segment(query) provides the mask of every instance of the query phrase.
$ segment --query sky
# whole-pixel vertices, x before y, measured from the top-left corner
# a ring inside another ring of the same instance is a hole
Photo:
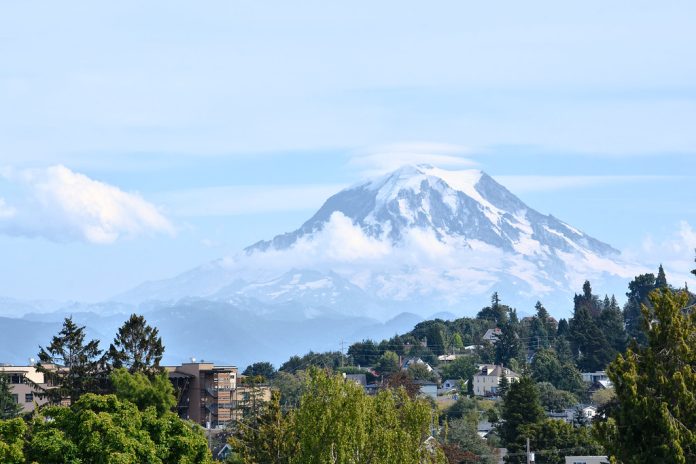
[[[653,268],[662,261],[669,272],[684,276],[692,267],[696,236],[696,129],[696,35],[694,2],[488,2],[452,1],[255,2],[230,0],[198,2],[3,2],[0,10],[0,296],[23,299],[101,301],[145,281],[163,279],[299,226],[333,193],[368,176],[409,163],[426,162],[447,168],[476,168],[488,172],[534,209],[552,214]]]

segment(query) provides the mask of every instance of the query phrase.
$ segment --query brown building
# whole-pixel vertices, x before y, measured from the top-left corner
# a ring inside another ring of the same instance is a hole
[[[177,409],[180,417],[191,420],[207,428],[222,428],[235,418],[234,411],[235,407],[234,396],[237,386],[238,369],[234,366],[216,366],[212,363],[202,362],[193,361],[179,366],[166,366],[170,378],[177,391]]]
[[[12,394],[16,402],[22,406],[24,413],[29,413],[33,411],[37,405],[40,406],[48,402],[47,400],[38,396],[41,387],[45,388],[46,385],[43,373],[38,372],[34,366],[16,366],[0,364],[0,371],[8,376]]]

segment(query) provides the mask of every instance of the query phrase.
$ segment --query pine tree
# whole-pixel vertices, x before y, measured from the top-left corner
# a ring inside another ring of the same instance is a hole
[[[127,368],[130,373],[140,372],[149,375],[154,375],[161,371],[160,362],[164,352],[164,347],[161,339],[158,335],[158,329],[149,326],[142,315],[132,314],[128,320],[119,328],[118,333],[108,351],[107,357],[112,364],[113,368]]]
[[[0,420],[12,419],[20,415],[22,410],[21,405],[15,399],[10,388],[10,381],[9,376],[2,372],[0,372]]]
[[[666,277],[662,264],[659,264],[658,274],[655,281],[655,288],[666,288],[668,287],[668,283]]]
[[[534,424],[540,422],[544,419],[545,415],[539,399],[538,392],[534,381],[529,377],[524,376],[518,381],[511,384],[503,402],[502,413],[503,424],[500,427],[500,435],[504,444],[512,444],[517,440],[519,433],[519,428],[528,424]]]
[[[104,357],[100,355],[103,351],[98,348],[99,340],[91,340],[85,344],[85,326],[79,327],[73,322],[72,317],[64,319],[63,327],[58,335],[53,337],[51,343],[45,348],[41,346],[38,356],[40,361],[37,365],[37,371],[43,373],[49,386],[43,389],[39,396],[47,397],[51,403],[58,403],[67,398],[72,405],[85,393],[103,391],[106,381]]]
[[[624,355],[620,355],[609,367],[608,374],[614,385],[618,407],[610,409],[610,419],[600,425],[598,436],[603,438],[608,451],[621,462],[638,464],[660,462],[681,463],[694,462],[696,454],[696,361],[696,312],[682,311],[689,299],[685,291],[675,294],[667,287],[651,292],[650,299],[653,309],[643,306],[644,326],[647,342],[645,346],[639,346],[634,342]]]
[[[501,327],[501,332],[495,344],[495,363],[510,366],[510,361],[518,356],[521,350],[521,344],[519,337],[515,328],[511,322],[508,322]]]
[[[627,301],[623,310],[625,326],[628,337],[635,340],[641,345],[645,345],[647,341],[643,328],[643,316],[641,310],[642,306],[646,306],[649,310],[651,306],[647,296],[656,288],[655,283],[656,279],[653,273],[638,275],[629,284],[629,292],[626,293]]]
[[[585,372],[590,371],[603,370],[616,354],[607,341],[604,335],[595,322],[586,306],[580,305],[576,310],[574,315],[569,324],[569,337],[574,356],[577,360],[578,367]]]
[[[611,298],[605,297],[602,311],[599,320],[599,326],[604,336],[614,351],[618,352],[622,352],[626,349],[627,335],[624,326],[623,314],[613,294]]]

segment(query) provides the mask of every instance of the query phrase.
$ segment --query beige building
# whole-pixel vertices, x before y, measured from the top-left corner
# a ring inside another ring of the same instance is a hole
[[[177,408],[179,416],[185,419],[189,419],[208,428],[222,428],[234,418],[234,393],[237,388],[238,369],[234,366],[216,366],[212,363],[192,361],[178,366],[166,366],[170,378],[177,391]]]
[[[479,372],[473,376],[473,391],[476,396],[495,396],[498,392],[498,387],[503,374],[511,383],[519,380],[520,376],[509,369],[499,365],[492,365],[486,364],[479,366]]]
[[[8,376],[12,394],[16,402],[22,406],[24,413],[29,413],[33,411],[37,405],[40,406],[47,403],[46,399],[41,398],[36,394],[41,391],[39,387],[47,387],[43,373],[38,372],[34,366],[22,366],[0,365],[0,371]]]

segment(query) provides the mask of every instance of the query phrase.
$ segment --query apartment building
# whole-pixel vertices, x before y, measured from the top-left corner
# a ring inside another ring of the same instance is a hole
[[[235,392],[237,388],[238,370],[236,366],[217,366],[212,363],[192,361],[178,366],[171,366],[165,367],[177,392],[177,411],[180,417],[191,420],[207,428],[222,428],[235,418]]]
[[[514,382],[519,380],[520,376],[509,369],[499,365],[494,365],[484,364],[479,366],[479,372],[473,376],[473,388],[475,396],[495,396],[498,392],[498,387],[503,376],[507,378],[509,382]]]
[[[44,378],[44,374],[37,371],[34,366],[16,366],[5,364],[0,364],[0,372],[5,374],[9,377],[10,389],[15,401],[21,405],[23,409],[23,413],[28,413],[33,412],[36,406],[41,406],[48,401],[44,398],[40,398],[37,393],[41,392],[40,388],[45,388],[47,385]]]

